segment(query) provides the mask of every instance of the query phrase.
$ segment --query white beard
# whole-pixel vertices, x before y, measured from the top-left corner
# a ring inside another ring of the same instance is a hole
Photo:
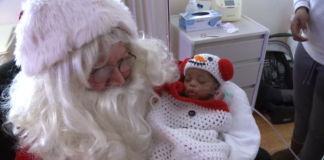
[[[139,160],[145,159],[147,151],[151,143],[151,130],[144,118],[151,94],[141,81],[121,87],[112,87],[101,92],[79,89],[70,92],[71,99],[61,98],[67,94],[61,94],[59,89],[54,89],[51,94],[55,105],[50,105],[49,100],[45,97],[50,93],[44,93],[46,89],[35,90],[34,99],[27,106],[24,102],[24,107],[20,106],[15,108],[15,104],[10,112],[12,118],[11,121],[18,126],[22,126],[17,131],[20,135],[21,140],[20,145],[23,147],[29,147],[29,152],[39,156],[44,160],[124,160],[132,159]],[[22,118],[16,115],[21,113],[27,114]],[[56,87],[56,85],[52,85],[52,89]],[[37,89],[43,87],[33,87]],[[17,111],[18,107],[21,112]]]
[[[94,128],[98,131],[90,133],[93,137],[84,136],[81,140],[86,144],[92,138],[97,138],[97,142],[92,146],[88,146],[89,151],[94,150],[94,155],[89,156],[95,160],[104,159],[145,159],[143,155],[145,152],[144,148],[148,147],[150,140],[151,131],[144,119],[146,109],[149,96],[143,91],[131,89],[130,87],[111,87],[104,92],[100,93],[101,92],[86,91],[82,97],[83,104],[88,104],[85,109],[90,115],[85,114],[88,120],[93,118],[94,122],[92,122],[93,127],[88,128],[88,131],[84,131],[87,127],[86,126],[82,127],[85,134]],[[142,148],[143,145],[147,147]],[[74,135],[74,133],[70,135]]]

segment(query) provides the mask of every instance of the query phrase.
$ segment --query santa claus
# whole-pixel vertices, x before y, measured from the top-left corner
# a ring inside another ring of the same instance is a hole
[[[15,51],[16,63],[21,69],[9,89],[9,95],[5,107],[8,111],[6,124],[7,130],[11,129],[13,134],[18,137],[19,147],[16,159],[71,160],[110,160],[145,159],[151,143],[151,130],[144,118],[152,98],[157,97],[153,87],[176,81],[179,77],[178,68],[167,48],[160,40],[149,38],[143,39],[139,38],[136,25],[129,11],[125,5],[115,0],[26,0],[23,4],[23,14],[16,28],[17,43]]]

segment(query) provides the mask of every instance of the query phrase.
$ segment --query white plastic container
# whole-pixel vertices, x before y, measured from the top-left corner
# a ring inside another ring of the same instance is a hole
[[[185,12],[195,12],[199,10],[199,8],[198,8],[196,0],[189,0],[189,2],[187,6],[186,7]]]

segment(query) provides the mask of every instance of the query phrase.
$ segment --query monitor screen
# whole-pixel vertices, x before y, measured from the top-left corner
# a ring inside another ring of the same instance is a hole
[[[225,5],[227,6],[231,6],[235,5],[234,2],[234,0],[225,0]]]

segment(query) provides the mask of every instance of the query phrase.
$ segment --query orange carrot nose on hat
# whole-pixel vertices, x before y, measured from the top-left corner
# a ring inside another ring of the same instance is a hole
[[[198,62],[207,62],[207,60],[203,57],[199,55],[195,55],[197,56],[194,56],[194,60],[196,60]]]
[[[188,68],[195,68],[204,70],[208,72],[212,75],[218,80],[221,85],[226,81],[231,80],[233,76],[234,72],[233,66],[231,62],[227,59],[222,59],[217,56],[211,54],[203,53],[204,54],[199,54],[191,58],[189,58],[183,61],[185,66],[184,67],[184,75]]]
[[[21,16],[16,28],[16,47],[14,52],[17,65],[21,66],[22,71],[27,75],[33,75],[50,68],[55,64],[67,57],[70,52],[91,41],[97,37],[111,32],[112,28],[118,28],[124,31],[132,38],[137,38],[138,36],[136,24],[130,12],[126,6],[118,0],[23,0]]]

